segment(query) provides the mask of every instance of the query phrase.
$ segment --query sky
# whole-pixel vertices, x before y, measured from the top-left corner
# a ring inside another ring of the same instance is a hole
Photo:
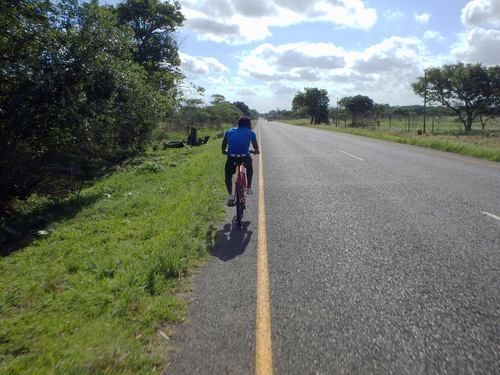
[[[332,107],[336,107],[336,101],[347,96],[364,95],[381,104],[400,105],[422,104],[422,99],[414,94],[411,86],[426,68],[461,62],[468,63],[481,63],[485,66],[500,65],[500,0],[211,0],[179,0],[186,20],[177,37],[183,72],[186,76],[185,97],[198,98],[199,94],[189,88],[190,83],[205,88],[204,100],[208,106],[213,94],[223,95],[230,102],[241,101],[262,114],[274,110],[290,110],[294,96],[306,88],[326,89]],[[105,0],[112,5],[120,0]]]

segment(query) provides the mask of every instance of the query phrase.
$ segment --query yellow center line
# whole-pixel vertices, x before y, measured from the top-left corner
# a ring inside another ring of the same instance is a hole
[[[259,187],[258,210],[258,248],[257,271],[257,297],[256,320],[256,375],[269,374],[273,374],[272,355],[271,321],[270,312],[269,283],[266,222],[263,171],[262,154],[259,154]],[[259,129],[259,141],[260,151],[262,147],[260,136],[260,126]]]

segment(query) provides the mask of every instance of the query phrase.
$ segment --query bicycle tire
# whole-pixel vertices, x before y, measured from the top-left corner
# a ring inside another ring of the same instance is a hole
[[[243,209],[242,200],[242,188],[241,183],[237,182],[236,181],[235,188],[235,196],[236,210],[236,214],[237,224],[238,228],[242,228]]]

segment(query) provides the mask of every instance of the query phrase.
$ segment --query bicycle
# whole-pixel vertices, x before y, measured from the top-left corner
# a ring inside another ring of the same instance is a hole
[[[247,187],[246,170],[244,164],[242,160],[234,163],[237,167],[237,175],[235,183],[234,195],[235,201],[234,205],[236,206],[236,220],[238,228],[242,228],[243,213],[246,207],[246,193]],[[249,152],[252,154],[255,152],[253,150]]]

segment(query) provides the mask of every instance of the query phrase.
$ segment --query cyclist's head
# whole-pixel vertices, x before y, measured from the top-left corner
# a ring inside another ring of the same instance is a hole
[[[251,119],[247,116],[242,116],[238,121],[238,126],[241,127],[247,127],[251,129]]]

